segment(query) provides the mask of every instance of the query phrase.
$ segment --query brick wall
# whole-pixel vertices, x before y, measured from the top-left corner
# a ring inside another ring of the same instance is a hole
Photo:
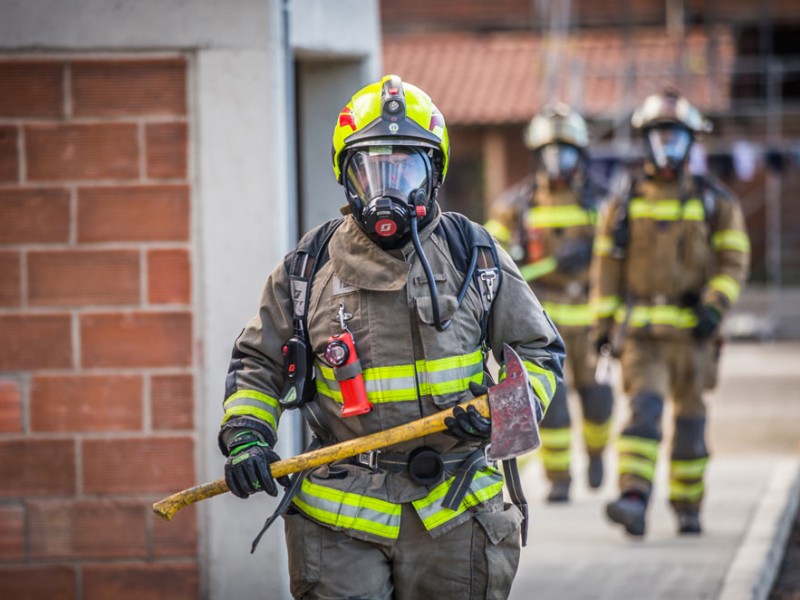
[[[188,158],[187,60],[182,56],[124,58],[45,57],[28,59],[0,55],[0,583],[3,597],[61,599],[198,598],[199,590],[197,514],[191,507],[167,524],[151,514],[152,501],[194,483],[194,305],[191,281],[192,260]]]

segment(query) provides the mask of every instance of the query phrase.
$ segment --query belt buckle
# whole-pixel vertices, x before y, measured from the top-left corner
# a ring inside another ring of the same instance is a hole
[[[358,462],[364,466],[366,466],[372,470],[377,472],[377,467],[378,455],[380,452],[380,450],[374,450],[372,451],[358,454],[357,458]]]

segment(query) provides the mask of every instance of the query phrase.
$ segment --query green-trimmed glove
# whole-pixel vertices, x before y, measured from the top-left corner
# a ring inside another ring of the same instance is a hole
[[[227,445],[229,455],[225,465],[225,476],[226,482],[231,492],[238,497],[247,499],[252,494],[263,491],[272,496],[277,496],[277,486],[269,468],[270,464],[279,460],[279,455],[272,450],[261,434],[250,430],[243,430],[232,436]]]
[[[721,320],[721,314],[717,309],[709,305],[703,305],[698,312],[698,322],[694,329],[693,334],[696,339],[700,340],[704,340],[712,336],[718,330]]]

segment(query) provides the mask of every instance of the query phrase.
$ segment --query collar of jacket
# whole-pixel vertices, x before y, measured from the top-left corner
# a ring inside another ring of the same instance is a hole
[[[332,237],[329,248],[332,268],[341,281],[351,286],[370,291],[398,291],[406,285],[411,265],[396,254],[389,253],[382,249],[369,238],[350,215],[345,220]],[[441,218],[437,204],[433,218],[419,234],[421,242],[429,238]],[[407,256],[413,252],[413,244],[410,240],[402,249],[402,255]]]

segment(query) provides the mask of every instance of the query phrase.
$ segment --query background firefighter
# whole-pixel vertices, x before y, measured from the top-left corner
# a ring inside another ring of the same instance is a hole
[[[503,194],[491,207],[490,217],[485,226],[510,252],[520,266],[521,271],[564,338],[571,381],[580,398],[583,416],[582,437],[589,458],[588,479],[591,488],[600,488],[603,478],[602,453],[608,442],[613,401],[611,386],[595,382],[596,355],[589,339],[591,320],[589,305],[589,270],[598,204],[603,198],[604,189],[588,177],[587,162],[588,133],[584,118],[568,106],[560,103],[546,107],[532,119],[525,131],[525,144],[533,151],[534,170],[532,175]],[[540,455],[551,488],[547,498],[551,503],[568,501],[571,478],[571,424],[566,385],[561,385],[541,425],[542,445]]]
[[[700,508],[704,492],[704,473],[709,454],[705,439],[706,415],[703,392],[715,386],[720,347],[720,320],[737,298],[748,273],[750,246],[739,202],[710,177],[690,175],[687,165],[690,147],[698,134],[712,130],[710,124],[686,99],[672,89],[648,97],[633,115],[632,126],[641,132],[647,151],[642,171],[633,175],[626,191],[607,206],[598,229],[592,273],[592,302],[596,317],[597,347],[607,344],[614,326],[626,326],[620,354],[624,388],[630,399],[631,416],[618,441],[620,498],[607,505],[607,516],[633,536],[644,535],[646,514],[661,437],[661,418],[665,399],[669,394],[674,402],[674,433],[671,444],[669,497],[681,533],[701,533]]]
[[[289,393],[282,346],[295,336],[308,342],[316,379],[303,411],[321,443],[339,442],[383,430],[426,416],[484,392],[486,348],[502,366],[502,343],[510,344],[522,359],[541,409],[546,409],[560,381],[564,354],[561,338],[507,254],[498,248],[496,265],[479,260],[486,287],[466,281],[449,246],[436,196],[448,168],[449,144],[445,120],[425,92],[393,75],[358,91],[340,113],[333,135],[333,169],[347,196],[344,221],[334,227],[332,221],[303,238],[331,229],[327,250],[313,267],[305,261],[296,272],[293,252],[269,275],[258,312],[234,343],[219,443],[228,460],[225,469],[230,491],[243,498],[260,490],[277,491],[267,466],[278,458],[273,449],[283,402],[301,403],[305,394]],[[521,511],[502,500],[503,473],[483,459],[492,421],[471,410],[447,421],[448,431],[315,469],[298,479],[291,507],[284,513],[292,594],[297,598],[350,597],[384,599],[507,597],[519,560]],[[362,385],[370,406],[365,413],[344,416],[342,409],[355,385]],[[331,346],[346,333],[348,350],[357,352],[358,360],[345,359],[341,345]],[[306,307],[294,285],[302,278],[311,288]],[[298,328],[295,317],[299,308],[306,312],[306,324]]]

